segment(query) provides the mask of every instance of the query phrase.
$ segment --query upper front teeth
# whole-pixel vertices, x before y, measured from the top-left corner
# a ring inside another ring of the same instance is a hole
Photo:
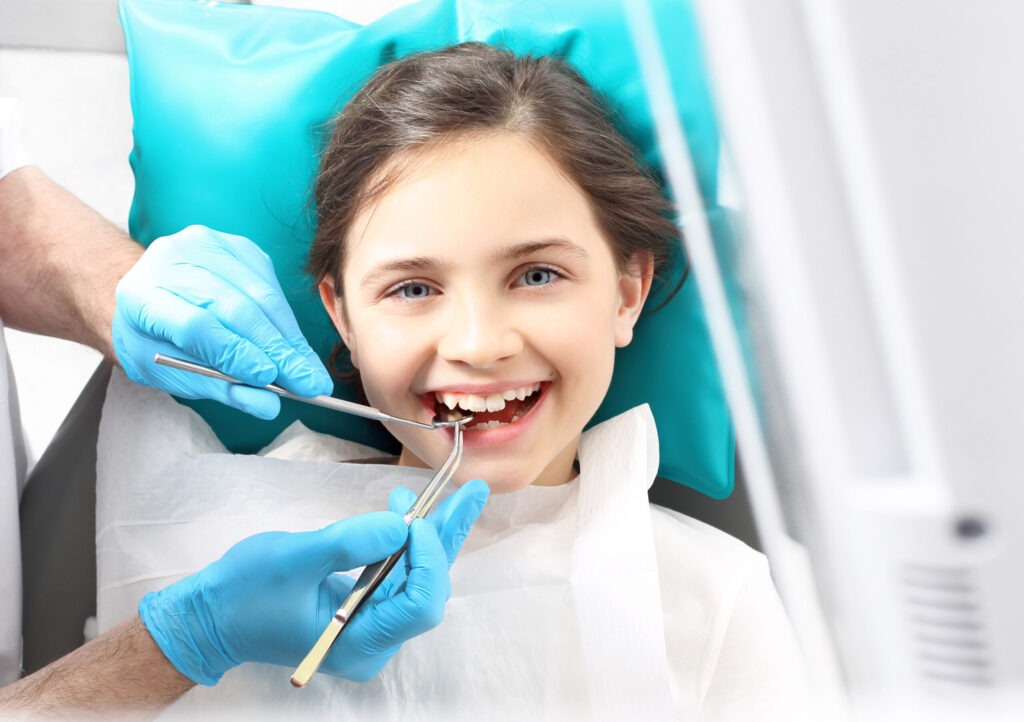
[[[506,401],[516,399],[521,401],[539,390],[540,382],[533,385],[516,389],[511,389],[487,395],[465,394],[450,392],[435,392],[436,399],[453,411],[456,407],[471,412],[492,412],[504,409]]]

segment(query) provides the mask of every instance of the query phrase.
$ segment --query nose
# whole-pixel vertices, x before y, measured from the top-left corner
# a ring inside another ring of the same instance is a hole
[[[509,311],[497,300],[487,300],[475,295],[468,295],[460,298],[452,298],[447,327],[443,330],[438,345],[438,355],[452,363],[463,363],[476,368],[487,368],[514,356],[523,350],[524,344],[523,337],[514,327]]]

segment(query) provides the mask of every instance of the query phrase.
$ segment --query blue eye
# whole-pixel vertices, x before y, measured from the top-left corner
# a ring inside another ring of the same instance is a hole
[[[537,267],[526,270],[520,277],[523,285],[536,287],[547,285],[556,280],[559,276],[556,272],[547,268]]]
[[[433,290],[429,285],[421,282],[409,282],[393,290],[392,294],[408,300],[418,300],[427,298],[432,294]]]

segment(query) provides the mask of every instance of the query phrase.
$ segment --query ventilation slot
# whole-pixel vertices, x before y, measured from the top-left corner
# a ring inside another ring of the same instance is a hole
[[[912,647],[922,676],[930,685],[985,687],[993,685],[993,672],[978,593],[970,569],[908,563],[901,568],[901,582],[905,607],[909,616]]]

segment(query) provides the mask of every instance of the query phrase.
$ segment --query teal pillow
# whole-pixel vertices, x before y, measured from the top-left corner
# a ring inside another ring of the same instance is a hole
[[[338,339],[303,267],[313,229],[311,192],[320,150],[329,135],[329,121],[378,66],[394,58],[471,39],[500,45],[520,53],[556,54],[566,58],[609,100],[622,119],[621,128],[655,168],[659,161],[652,120],[623,9],[616,4],[576,0],[427,0],[400,8],[364,27],[329,14],[273,7],[170,0],[121,0],[120,11],[130,65],[134,144],[130,159],[137,183],[129,220],[131,235],[144,244],[195,223],[251,238],[271,256],[285,293],[308,340],[325,358]],[[730,494],[733,482],[733,434],[695,283],[691,278],[663,308],[641,319],[632,344],[618,353],[613,384],[593,423],[645,402],[651,404],[661,439],[661,475],[719,498]],[[697,30],[688,2],[652,2],[662,46],[669,48],[671,78],[706,203],[714,203],[718,152],[718,138],[697,40]],[[296,418],[312,428],[385,449],[394,443],[381,427],[358,419],[286,401],[277,420],[262,422],[211,401],[186,401],[205,418],[228,448],[241,453],[259,449]],[[656,294],[664,298],[680,278],[684,264],[677,257],[672,277]],[[340,383],[335,394],[352,399],[355,389]]]

